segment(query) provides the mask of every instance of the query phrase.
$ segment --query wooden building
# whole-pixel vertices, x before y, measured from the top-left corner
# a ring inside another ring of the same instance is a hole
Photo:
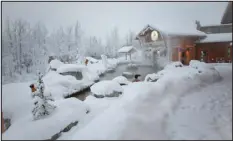
[[[196,21],[197,26],[197,29],[201,31],[206,33],[206,38],[203,39],[196,42],[196,55],[195,59],[209,63],[224,62],[232,62],[232,2],[229,2],[224,13],[222,17],[221,24],[217,25],[211,25],[201,26],[200,22]]]
[[[160,55],[163,56],[168,56],[168,59],[172,61],[180,61],[184,64],[188,65],[190,61],[191,60],[195,59],[195,42],[198,40],[205,38],[206,34],[202,32],[195,29],[195,27],[191,28],[187,28],[187,30],[185,30],[181,28],[177,28],[173,27],[169,29],[170,28],[164,27],[159,27],[155,28],[154,26],[148,25],[141,31],[140,31],[136,38],[136,39],[140,41],[141,47],[141,48],[146,49],[154,50],[155,52],[154,51],[155,55],[159,50]]]
[[[196,21],[196,29],[190,28],[185,28],[185,25],[182,25],[180,28],[173,26],[170,28],[164,25],[160,26],[161,27],[148,25],[140,31],[136,37],[136,40],[139,40],[142,49],[153,51],[156,55],[160,50],[160,55],[168,56],[168,59],[172,61],[179,61],[188,66],[190,60],[198,60],[203,61],[208,63],[223,62],[232,62],[232,2],[229,2],[223,15],[222,18],[221,24],[217,25],[210,25],[202,26],[199,21]]]

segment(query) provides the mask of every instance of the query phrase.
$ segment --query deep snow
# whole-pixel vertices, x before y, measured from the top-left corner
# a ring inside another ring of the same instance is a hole
[[[223,118],[218,121],[218,125],[222,128],[221,131],[211,132],[213,129],[208,127],[205,118],[210,117],[214,115],[204,116],[205,110],[201,111],[195,116],[200,116],[199,120],[190,120],[187,122],[184,121],[188,120],[187,116],[189,109],[182,113],[178,114],[177,113],[181,102],[191,103],[193,99],[184,99],[196,92],[197,101],[202,98],[203,92],[198,90],[208,89],[210,92],[214,90],[210,86],[221,85],[225,85],[225,83],[232,83],[229,74],[232,74],[231,64],[224,67],[215,67],[220,73],[223,78],[222,82],[215,69],[201,67],[196,68],[190,67],[183,67],[163,70],[163,76],[156,82],[140,82],[132,83],[124,87],[124,94],[112,104],[95,117],[92,117],[92,120],[83,127],[75,130],[66,138],[69,139],[146,139],[198,139],[202,138],[213,139],[218,139],[219,135],[223,139],[231,139],[230,134],[232,130],[229,126],[225,128],[226,124],[230,125],[232,124],[231,109],[232,109],[231,104],[233,102],[228,102],[226,115],[227,119],[225,123],[223,122],[225,118]],[[228,93],[228,99],[231,99],[232,88],[220,89]],[[186,123],[187,130],[181,130],[182,123]],[[176,121],[170,121],[170,119],[178,120],[176,126]],[[216,110],[210,110],[213,115]],[[199,73],[199,68],[204,72]],[[208,103],[208,100],[201,102],[204,103]],[[193,131],[192,129],[199,129],[197,134],[197,130]],[[205,97],[208,99],[211,97],[207,96]],[[185,136],[188,131],[190,133]],[[174,129],[174,130],[169,132],[168,131]]]

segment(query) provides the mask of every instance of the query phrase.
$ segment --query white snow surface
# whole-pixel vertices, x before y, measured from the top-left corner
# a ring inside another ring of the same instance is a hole
[[[63,64],[65,65],[61,65],[57,70],[58,73],[73,72],[82,72],[85,67],[84,65],[69,64]]]
[[[117,51],[120,53],[126,53],[130,52],[133,48],[133,46],[125,46],[121,48]]]
[[[91,86],[91,92],[97,95],[108,95],[113,93],[114,92],[123,92],[123,90],[119,83],[118,83],[114,81],[109,80],[106,80],[98,82]]]
[[[85,58],[94,63],[96,63],[100,60],[98,60],[92,57],[87,57]]]
[[[211,69],[205,68],[205,72],[209,73],[199,73],[198,69],[186,66],[180,68],[166,69],[158,73],[164,75],[156,82],[144,82],[132,83],[124,87],[124,93],[109,107],[104,110],[83,127],[72,132],[73,134],[66,138],[75,140],[82,139],[144,139],[205,139],[218,139],[221,133],[221,139],[231,139],[232,112],[232,89],[230,86],[232,82],[231,77],[232,70],[231,65],[220,66],[222,67],[215,66],[215,69]],[[213,99],[210,95],[213,90],[211,89],[216,85],[222,85],[216,94],[220,96],[214,98],[215,102],[225,92],[223,100],[215,103],[215,105],[221,103],[223,110],[218,111],[219,109],[214,110],[208,109],[212,114],[219,113],[226,113],[218,121],[218,126],[222,128],[219,132],[214,126],[207,126],[208,122],[204,119],[212,118],[213,115],[208,115],[202,114],[208,111],[203,110],[202,112],[192,113],[198,115],[190,115],[190,120],[186,117],[191,112],[188,110],[178,113],[183,108],[178,108],[182,102],[187,103],[187,106],[192,107],[193,105],[188,103],[199,102],[203,104],[213,104],[210,99]],[[209,94],[203,97],[207,100],[202,100],[202,96],[206,91],[199,91],[204,89],[209,89]],[[195,98],[186,98],[195,92],[200,94],[193,94]],[[183,124],[181,123],[187,124],[185,130],[182,130]],[[220,81],[219,74],[224,78]],[[225,83],[230,83],[225,87],[224,88]],[[229,102],[224,103],[225,99]],[[225,91],[223,93],[218,93],[221,91]],[[215,74],[217,70],[220,72]],[[201,118],[194,118],[198,116]],[[173,125],[177,123],[179,125]]]
[[[50,68],[56,69],[60,67],[60,66],[64,64],[64,63],[59,60],[55,59],[51,61],[49,65],[50,65]]]
[[[218,33],[214,34],[206,34],[207,37],[199,41],[199,43],[204,43],[219,42],[231,42],[232,40],[232,33]]]
[[[178,67],[183,67],[183,64],[181,62],[177,61],[176,62],[172,62],[166,65],[165,68],[166,69],[170,69]]]
[[[64,76],[59,74],[59,73],[51,71],[52,72],[48,72],[43,78],[45,86],[45,90],[46,88],[48,92],[50,92],[55,99],[62,99],[66,96],[71,95],[72,93],[80,91],[90,86],[95,82],[93,81],[88,79],[84,76],[83,80],[77,80],[74,76],[68,75]]]
[[[127,84],[131,83],[126,77],[122,76],[118,76],[116,77],[111,81],[114,81],[120,84]]]
[[[82,119],[86,115],[86,111],[90,109],[86,104],[75,98],[66,99],[58,100],[51,103],[57,106],[54,112],[50,115],[40,120],[33,121],[33,117],[31,111],[33,107],[33,100],[31,96],[30,88],[29,87],[30,83],[13,83],[9,84],[3,85],[2,101],[4,117],[11,119],[11,126],[2,135],[2,140],[40,140],[49,139],[50,137],[64,128],[72,122]]]

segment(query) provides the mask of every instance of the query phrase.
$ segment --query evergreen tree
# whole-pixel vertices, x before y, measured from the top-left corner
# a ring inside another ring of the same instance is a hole
[[[36,86],[37,90],[36,91],[32,93],[34,100],[33,98],[34,102],[34,107],[32,111],[33,116],[34,120],[37,120],[52,113],[56,107],[56,106],[51,104],[51,103],[48,102],[53,100],[51,96],[52,95],[44,95],[44,84],[42,79],[43,75],[39,72],[39,77],[37,87]]]

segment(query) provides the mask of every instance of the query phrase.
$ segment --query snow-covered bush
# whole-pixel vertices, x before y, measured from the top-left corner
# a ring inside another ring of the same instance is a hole
[[[117,76],[119,77],[115,77],[112,81],[114,81],[120,84],[121,85],[127,85],[131,82],[129,81],[128,81],[126,77],[122,76]]]
[[[121,93],[122,95],[123,89],[120,85],[120,84],[114,81],[104,80],[106,81],[103,81],[96,83],[92,86],[91,87],[91,91],[95,97],[99,98],[108,97],[118,97]]]
[[[34,92],[32,92],[32,94],[34,97],[33,101],[34,103],[34,107],[32,111],[33,116],[34,120],[37,120],[43,118],[45,116],[50,115],[53,111],[57,107],[52,104],[48,102],[52,100],[52,99],[50,95],[46,96],[44,93],[44,83],[42,79],[43,75],[40,73],[39,72],[39,77],[37,86],[37,90]]]

